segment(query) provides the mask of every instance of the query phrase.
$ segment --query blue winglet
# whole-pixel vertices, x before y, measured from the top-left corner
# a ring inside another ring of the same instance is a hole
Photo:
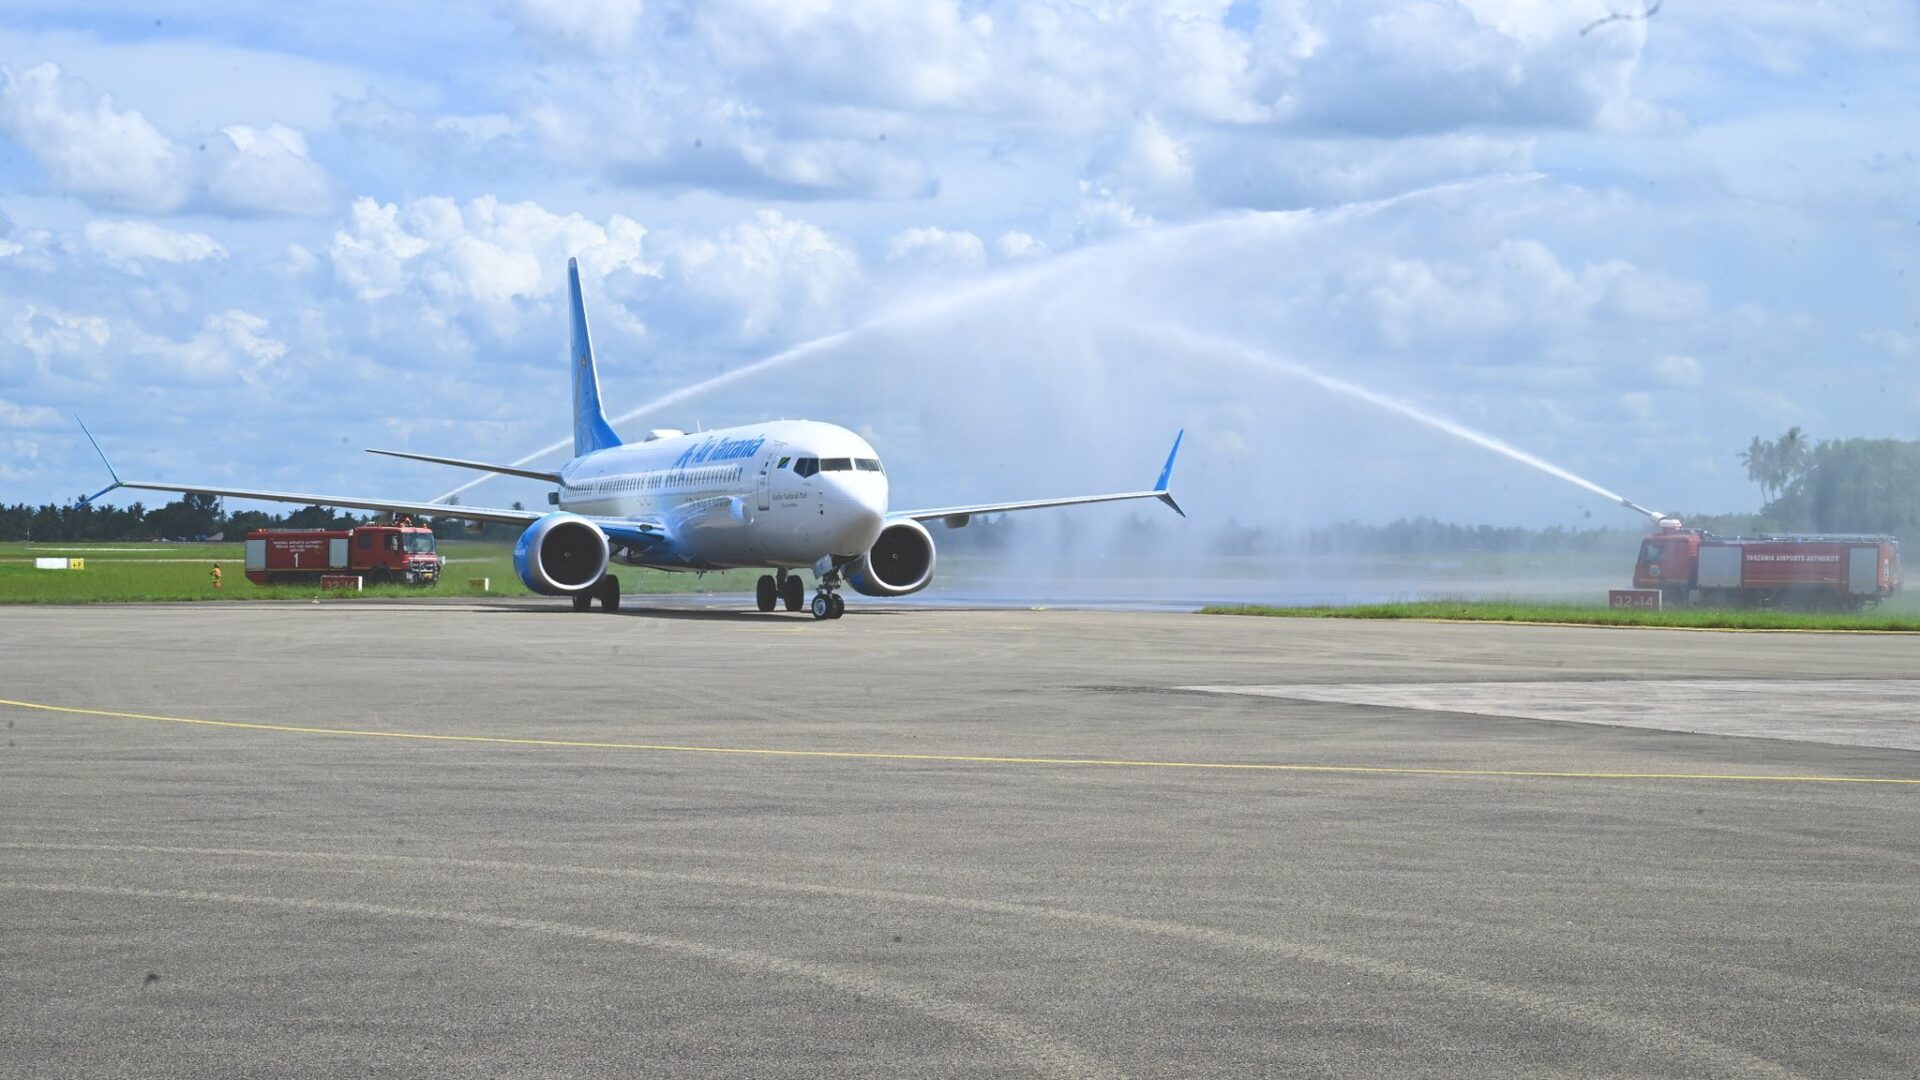
[[[1174,500],[1169,491],[1171,474],[1179,448],[1184,436],[1184,428],[1176,434],[1176,440],[1156,483],[1154,489],[1159,499],[1183,517],[1187,516]]]
[[[76,414],[74,418],[106,466],[113,483],[94,494],[80,497],[78,501],[79,505],[85,506],[104,495],[120,487],[122,483],[110,461],[82,419]]]

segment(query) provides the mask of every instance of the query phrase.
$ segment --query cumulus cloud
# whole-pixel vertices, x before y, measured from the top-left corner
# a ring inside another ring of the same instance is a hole
[[[31,151],[59,189],[104,205],[135,210],[162,212],[180,208],[192,192],[191,166],[184,152],[136,111],[119,109],[109,95],[95,93],[79,81],[63,77],[57,64],[42,63],[18,72],[0,70],[0,133]]]
[[[659,272],[643,258],[644,227],[619,213],[600,224],[578,214],[556,214],[533,202],[504,203],[489,195],[461,204],[452,199],[433,195],[402,204],[383,203],[362,196],[352,204],[346,225],[335,233],[328,253],[336,277],[361,300],[372,301],[409,292],[431,302],[445,315],[475,314],[503,334],[518,324],[517,302],[556,295],[565,280],[559,272],[570,256],[579,258],[583,274],[598,279],[619,270],[650,276]]]
[[[269,335],[270,325],[266,318],[241,309],[230,309],[207,316],[198,330],[184,341],[151,340],[141,349],[167,373],[185,381],[208,382],[230,377],[253,382],[261,371],[286,355],[289,346]]]
[[[275,123],[263,129],[233,124],[210,138],[203,167],[206,192],[213,205],[241,212],[299,215],[316,215],[330,211],[333,200],[332,184],[324,171],[310,159],[303,133]]]
[[[1569,267],[1544,241],[1510,236],[1489,247],[1446,257],[1387,256],[1364,262],[1344,272],[1334,303],[1366,310],[1381,341],[1400,350],[1418,341],[1433,343],[1450,339],[1551,334],[1598,320],[1623,324],[1672,323],[1704,315],[1710,302],[1702,284],[1658,271],[1645,270],[1619,258]]]
[[[1097,182],[1112,190],[1129,193],[1136,198],[1164,198],[1183,194],[1192,184],[1194,173],[1188,146],[1170,133],[1157,117],[1147,116],[1140,119],[1095,155],[1089,166],[1089,173]]]
[[[97,220],[86,223],[83,233],[87,246],[109,261],[124,264],[146,259],[177,263],[226,258],[227,250],[211,237],[202,233],[171,230],[148,222],[135,220]]]
[[[39,428],[45,429],[60,426],[63,418],[54,409],[36,405],[21,405],[0,397],[0,426],[17,431]]]
[[[893,235],[887,244],[887,260],[893,263],[903,263],[929,269],[973,271],[984,265],[986,260],[984,244],[978,236],[966,230],[951,231],[935,227],[909,228]]]
[[[326,174],[308,155],[303,133],[278,123],[260,129],[236,124],[206,136],[199,151],[191,151],[163,133],[139,111],[119,108],[110,95],[99,93],[49,61],[16,73],[0,68],[0,133],[31,151],[58,190],[106,208],[162,213],[194,208],[241,214],[319,214],[329,211],[333,193]]]
[[[1578,31],[1593,19],[1593,10],[1582,5],[1516,3],[1511,0],[1442,0],[1409,5],[1390,0],[1333,3],[1328,0],[1292,0],[1267,6],[1255,35],[1264,64],[1258,76],[1282,124],[1308,130],[1394,135],[1429,133],[1478,125],[1584,127],[1628,118],[1631,112],[1631,80],[1647,31],[1645,22],[1624,23],[1583,38]]]
[[[661,245],[667,272],[663,295],[669,306],[680,308],[688,319],[726,327],[731,337],[744,344],[774,338],[798,339],[838,328],[863,277],[859,259],[853,251],[818,226],[765,209],[711,236],[684,234],[663,238]]]
[[[1027,233],[1016,230],[1010,230],[1000,235],[995,241],[995,250],[1003,258],[1010,260],[1038,257],[1046,254],[1048,249],[1046,244]]]

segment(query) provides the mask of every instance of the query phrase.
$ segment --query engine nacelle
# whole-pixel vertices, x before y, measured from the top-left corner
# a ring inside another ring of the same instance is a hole
[[[605,532],[584,517],[564,512],[554,512],[539,518],[524,531],[515,545],[513,562],[517,575],[526,586],[536,593],[549,596],[578,594],[593,588],[605,574],[610,560],[610,545]]]
[[[925,588],[932,580],[935,563],[935,546],[929,531],[918,522],[909,519],[894,522],[885,527],[871,549],[846,572],[845,579],[849,587],[864,595],[888,597],[908,595]]]

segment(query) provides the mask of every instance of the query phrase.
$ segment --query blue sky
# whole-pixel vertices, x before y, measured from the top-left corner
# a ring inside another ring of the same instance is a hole
[[[1147,480],[1177,427],[1190,430],[1179,482],[1195,518],[1293,526],[1418,514],[1503,523],[1629,523],[1592,495],[1288,374],[1302,364],[1482,429],[1652,506],[1708,511],[1750,508],[1758,497],[1734,458],[1750,437],[1798,424],[1817,437],[1920,437],[1920,9],[1913,4],[1671,0],[1644,19],[1635,0],[1213,3],[656,2],[334,5],[24,3],[0,12],[0,501],[64,501],[103,482],[70,414],[83,412],[126,475],[398,497],[439,495],[465,476],[360,453],[367,446],[514,459],[566,433],[564,260],[581,258],[607,395],[617,412],[829,334],[845,337],[626,426],[713,426],[781,414],[835,420],[865,432],[888,458],[900,504],[1048,495]],[[472,503],[540,497],[501,481],[467,494]]]

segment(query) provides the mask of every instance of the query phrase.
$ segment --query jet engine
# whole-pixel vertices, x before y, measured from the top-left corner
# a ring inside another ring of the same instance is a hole
[[[923,589],[931,582],[935,563],[935,546],[929,531],[918,522],[909,519],[894,522],[885,527],[870,550],[845,573],[848,586],[863,595],[889,597],[907,595]]]
[[[528,588],[541,595],[573,595],[591,590],[606,573],[610,558],[610,546],[606,533],[585,518],[565,512],[554,512],[539,518],[524,531],[515,545],[513,562],[517,575]]]

